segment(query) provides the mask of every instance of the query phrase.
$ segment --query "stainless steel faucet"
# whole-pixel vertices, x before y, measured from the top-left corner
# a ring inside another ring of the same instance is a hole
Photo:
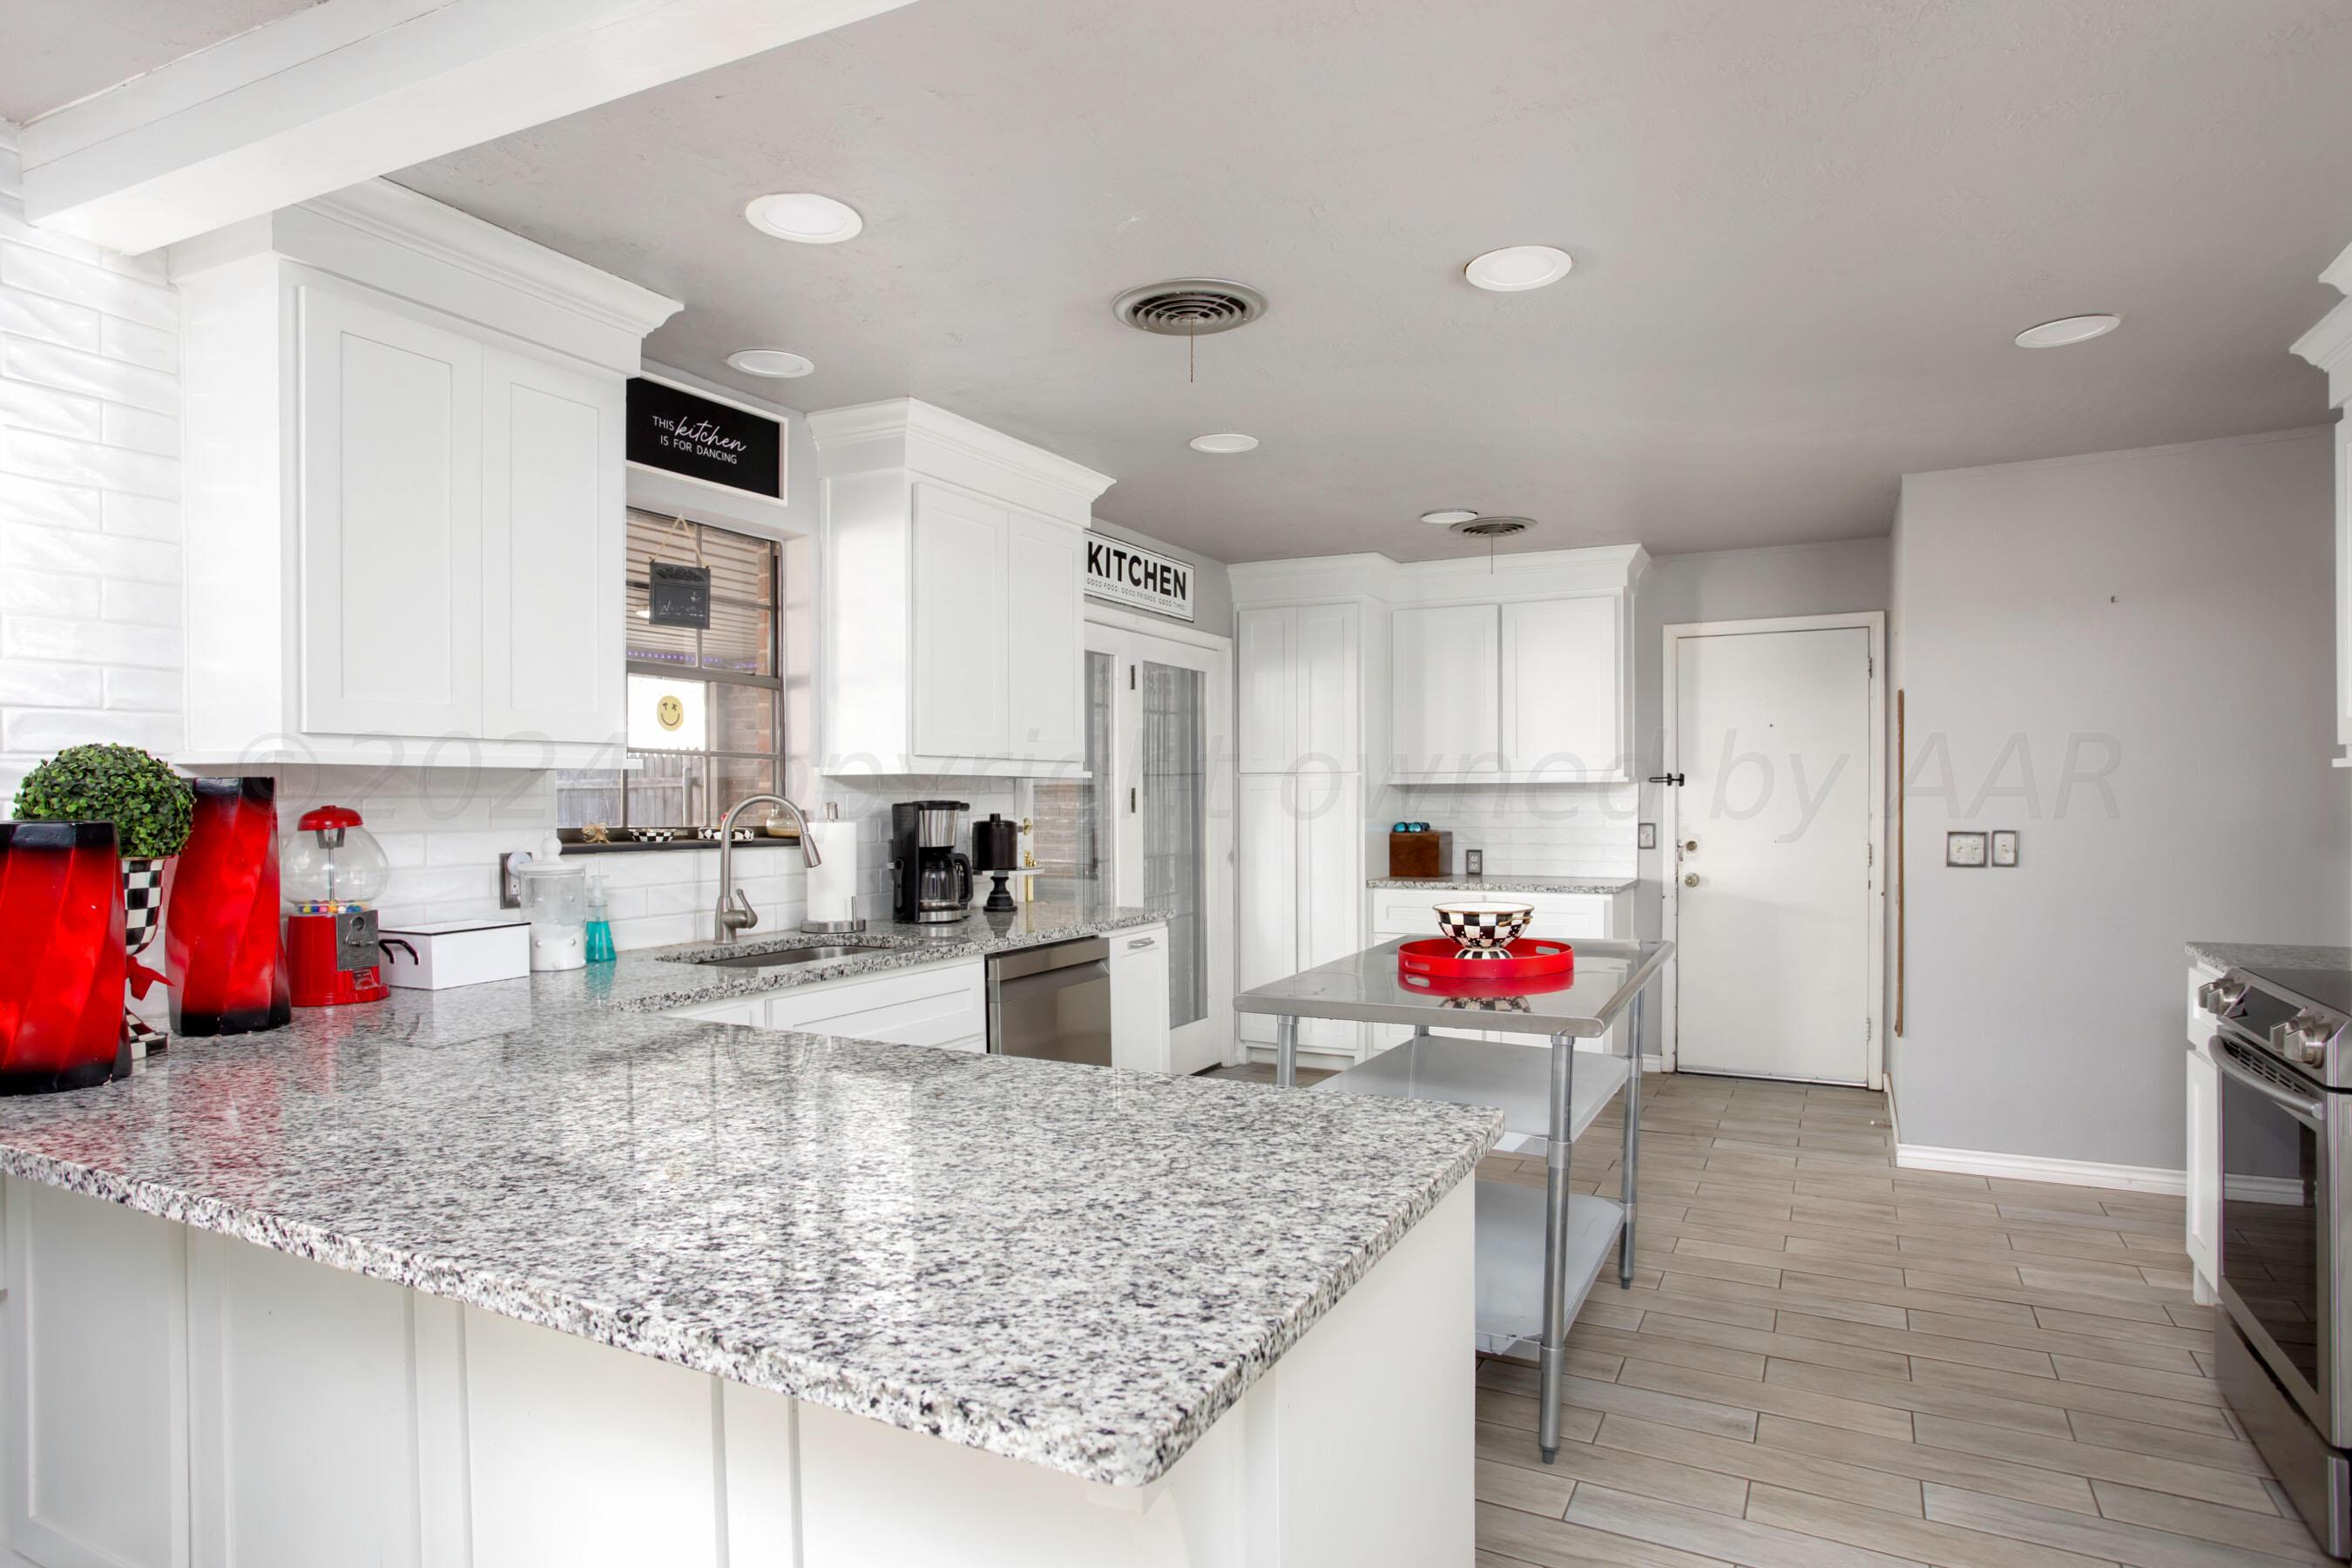
[[[805,866],[812,868],[821,864],[821,857],[803,811],[780,795],[760,794],[746,797],[729,809],[720,823],[718,899],[714,917],[713,942],[731,944],[738,931],[757,926],[759,917],[748,899],[735,887],[731,873],[731,853],[736,819],[749,807],[764,803],[789,815],[798,829]]]

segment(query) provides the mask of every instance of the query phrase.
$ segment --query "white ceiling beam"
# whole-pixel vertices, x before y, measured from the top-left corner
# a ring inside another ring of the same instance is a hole
[[[327,0],[33,121],[22,129],[23,200],[34,223],[130,253],[141,253],[904,5],[909,0]]]

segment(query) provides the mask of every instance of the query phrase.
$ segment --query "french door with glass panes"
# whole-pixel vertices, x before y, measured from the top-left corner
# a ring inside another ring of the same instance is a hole
[[[1233,1055],[1231,952],[1230,651],[1223,638],[1195,642],[1091,623],[1087,629],[1087,770],[1083,833],[1100,893],[1118,903],[1166,911],[1169,933],[1171,1054],[1175,1071],[1191,1072],[1224,1062]]]

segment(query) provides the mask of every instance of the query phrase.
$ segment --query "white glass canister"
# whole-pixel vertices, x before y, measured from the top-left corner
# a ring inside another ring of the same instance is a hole
[[[586,964],[587,878],[585,867],[555,865],[551,856],[517,868],[522,909],[530,924],[530,967],[534,972],[580,969]]]

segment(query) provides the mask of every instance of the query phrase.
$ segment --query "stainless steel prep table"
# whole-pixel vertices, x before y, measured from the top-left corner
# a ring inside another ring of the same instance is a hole
[[[1670,942],[1578,941],[1574,981],[1568,987],[1484,1003],[1451,998],[1402,976],[1398,967],[1399,939],[1236,995],[1235,1011],[1272,1016],[1276,1021],[1276,1083],[1295,1087],[1298,1018],[1310,1017],[1408,1027],[1410,1037],[1318,1084],[1317,1089],[1499,1107],[1524,1152],[1542,1148],[1548,1178],[1539,1206],[1531,1190],[1496,1182],[1477,1184],[1477,1346],[1496,1354],[1537,1351],[1541,1380],[1539,1448],[1546,1463],[1557,1456],[1566,1331],[1603,1266],[1612,1240],[1618,1242],[1620,1287],[1630,1286],[1633,1266],[1640,1095],[1639,1056],[1643,993],[1674,949]],[[1622,1087],[1625,1093],[1622,1201],[1570,1193],[1571,1146]],[[1577,1041],[1601,1037],[1629,1014],[1627,1055],[1579,1053]],[[1435,1026],[1547,1037],[1551,1048],[1430,1034]],[[1526,1287],[1540,1237],[1539,1292]]]

